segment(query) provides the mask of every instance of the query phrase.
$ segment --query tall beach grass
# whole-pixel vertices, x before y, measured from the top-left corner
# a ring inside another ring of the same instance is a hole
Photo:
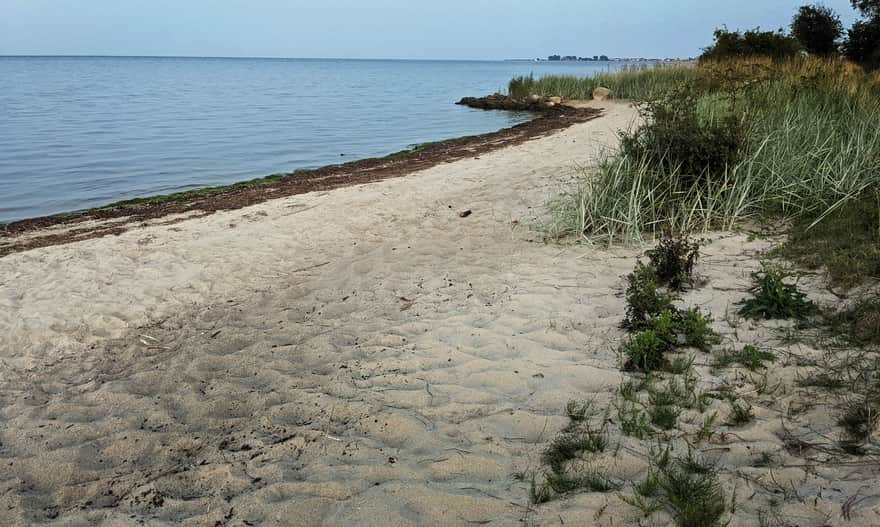
[[[579,80],[556,78],[534,80],[529,89],[539,86],[567,97],[579,97],[599,83],[611,88],[617,98],[653,99],[685,83],[699,93],[697,106],[700,121],[709,124],[728,117],[739,121],[743,137],[738,160],[703,174],[700,185],[682,185],[694,178],[677,167],[659,166],[655,159],[639,158],[622,151],[611,152],[594,167],[585,169],[576,187],[553,202],[551,231],[556,235],[579,234],[593,240],[635,241],[669,227],[687,230],[728,229],[745,220],[788,219],[814,226],[832,215],[834,211],[879,192],[880,177],[880,75],[871,75],[846,62],[803,57],[785,63],[757,60],[711,63],[689,68],[661,68]]]
[[[594,90],[601,86],[611,89],[615,97],[626,99],[641,99],[659,95],[679,83],[692,81],[696,72],[693,67],[685,65],[637,67],[628,67],[617,73],[602,73],[587,77],[555,75],[541,77],[527,76],[516,77],[509,82],[508,94],[514,97],[526,97],[533,94],[544,96],[559,96],[569,99],[591,99]]]

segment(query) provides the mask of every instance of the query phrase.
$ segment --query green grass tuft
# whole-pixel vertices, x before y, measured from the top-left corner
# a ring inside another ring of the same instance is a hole
[[[741,315],[751,318],[778,319],[802,319],[815,311],[815,306],[796,286],[785,282],[786,274],[780,269],[771,266],[765,265],[762,271],[758,272],[753,275],[757,283],[751,290],[752,298],[747,299],[739,311]]]
[[[726,368],[733,364],[740,364],[751,371],[766,368],[765,362],[774,362],[777,358],[772,352],[760,349],[752,345],[747,345],[738,351],[726,350],[715,357],[714,365],[719,368]]]

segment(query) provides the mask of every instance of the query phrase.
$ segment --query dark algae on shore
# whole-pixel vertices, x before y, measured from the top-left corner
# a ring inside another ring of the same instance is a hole
[[[323,191],[403,176],[441,164],[477,156],[484,153],[519,144],[598,117],[602,112],[598,109],[555,106],[545,110],[533,120],[491,133],[420,145],[408,151],[398,152],[385,157],[368,159],[286,174],[279,174],[229,185],[125,201],[94,209],[67,214],[28,219],[0,226],[0,257],[35,248],[69,243],[85,239],[121,233],[146,221],[174,214],[189,214],[184,219],[199,215],[208,215],[218,211],[238,209],[274,199],[316,191]],[[40,232],[52,227],[52,232]]]

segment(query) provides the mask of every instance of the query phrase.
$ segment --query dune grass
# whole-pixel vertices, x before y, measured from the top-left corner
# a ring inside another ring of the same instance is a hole
[[[637,67],[626,68],[617,73],[602,73],[589,77],[554,75],[537,78],[530,76],[517,77],[511,80],[508,87],[508,94],[515,97],[526,97],[533,94],[544,96],[559,96],[569,99],[591,99],[594,89],[601,86],[610,89],[614,97],[625,99],[642,99],[660,95],[677,84],[694,80],[696,71],[693,67],[685,65],[673,66]]]
[[[832,236],[841,229],[819,227],[834,221],[846,221],[846,215],[839,213],[853,206],[875,210],[880,178],[880,73],[871,75],[846,62],[805,57],[783,63],[758,60],[707,64],[689,68],[672,68],[623,73],[600,80],[611,86],[624,86],[615,95],[656,100],[659,89],[668,88],[661,101],[645,107],[642,127],[623,134],[623,144],[658,146],[667,158],[658,163],[657,150],[625,148],[607,154],[596,166],[584,170],[577,186],[553,203],[550,230],[555,235],[580,234],[592,240],[631,241],[671,228],[681,231],[729,229],[746,220],[762,221],[782,219],[797,222],[808,236]],[[721,121],[738,122],[736,157],[695,172],[691,157],[680,163],[684,148],[691,154],[694,142],[716,140],[706,132]],[[844,263],[851,268],[876,268],[876,251],[851,250]],[[694,104],[669,116],[662,113],[664,101],[673,100],[685,92],[696,98]],[[867,231],[849,235],[851,240],[875,239],[880,225],[869,225]],[[668,137],[683,118],[693,133]],[[579,94],[576,88],[559,83],[569,97]],[[852,261],[864,253],[875,260],[871,262]],[[584,91],[598,81],[593,79],[581,81]],[[558,82],[550,78],[545,86]]]

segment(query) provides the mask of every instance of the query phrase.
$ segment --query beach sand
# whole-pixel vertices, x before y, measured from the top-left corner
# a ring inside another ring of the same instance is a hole
[[[546,219],[546,202],[572,181],[577,166],[593,161],[637,115],[626,103],[607,103],[605,116],[532,141],[435,167],[402,178],[279,199],[179,222],[155,221],[122,234],[12,254],[0,260],[0,525],[524,525],[637,525],[641,515],[615,492],[578,494],[530,508],[527,483],[513,478],[515,472],[539,469],[542,448],[567,423],[563,408],[570,399],[592,400],[595,408],[609,407],[622,377],[616,347],[622,335],[624,278],[643,248],[546,243],[538,226]],[[706,387],[720,382],[725,374],[754,402],[757,421],[743,428],[725,428],[707,449],[725,468],[722,478],[727,497],[738,496],[732,525],[757,525],[758,510],[772,506],[800,525],[880,525],[876,465],[815,464],[810,452],[785,448],[781,430],[816,434],[805,439],[817,445],[835,426],[824,402],[817,400],[794,416],[787,410],[804,396],[795,386],[798,363],[777,364],[769,374],[788,390],[761,394],[754,379],[710,370],[708,357],[699,356],[697,368]],[[715,327],[732,343],[767,337],[771,328],[748,323],[733,329],[723,319],[746,294],[760,255],[773,241],[721,233],[712,235],[699,269],[709,282],[683,299],[716,314]],[[614,477],[637,482],[647,469],[645,443],[615,435],[603,462]],[[779,461],[774,467],[752,468],[750,458],[767,449]],[[820,300],[831,301],[818,276],[808,289]],[[821,353],[792,343],[802,356]]]

